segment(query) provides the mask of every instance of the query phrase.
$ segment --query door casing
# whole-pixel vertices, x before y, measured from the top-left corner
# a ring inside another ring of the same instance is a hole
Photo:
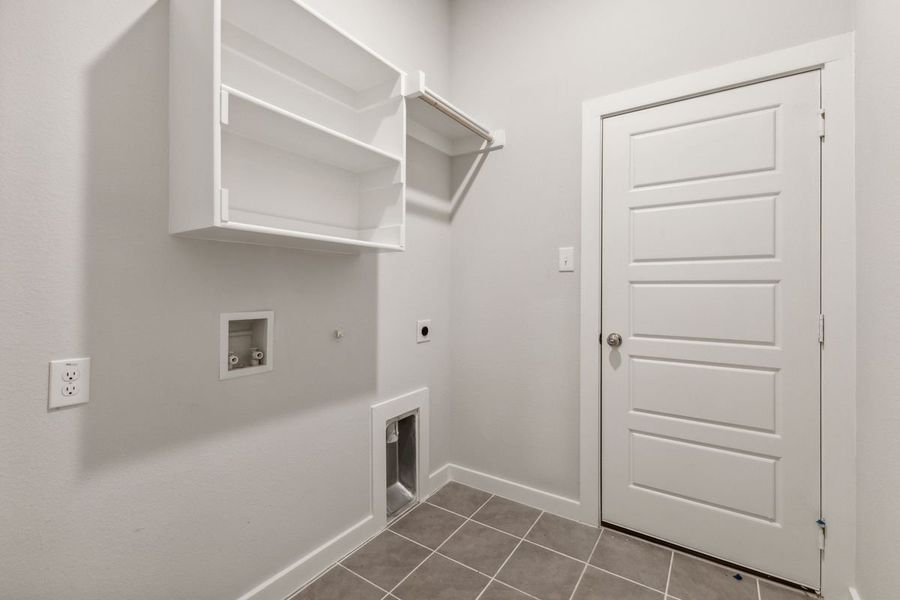
[[[855,509],[856,340],[855,253],[853,33],[850,33],[671,79],[584,102],[583,107],[582,134],[582,193],[580,361],[580,503],[582,521],[598,524],[602,518],[600,480],[600,346],[602,135],[604,118],[802,72],[821,70],[825,136],[822,146],[822,212],[821,216],[822,310],[825,317],[825,338],[821,360],[822,515],[827,524],[825,550],[822,556],[822,593],[828,598],[848,598],[855,574]]]

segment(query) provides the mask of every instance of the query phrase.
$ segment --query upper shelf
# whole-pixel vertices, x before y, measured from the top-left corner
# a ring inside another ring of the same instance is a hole
[[[487,126],[479,122],[437,94],[425,85],[425,74],[420,71],[416,83],[407,95],[408,135],[451,156],[491,151],[501,149],[505,143],[505,134],[503,130],[492,130]]]
[[[311,10],[299,9],[303,6],[292,0],[223,0],[222,14],[225,21],[238,28],[249,33],[290,56],[300,60],[310,67],[330,77],[357,92],[368,90],[396,77],[396,71],[382,59],[368,50],[360,52],[361,46],[349,36]]]
[[[360,141],[277,107],[236,89],[223,85],[222,111],[223,131],[251,139],[355,173],[363,173],[400,164],[402,159]]]
[[[169,119],[170,234],[221,241],[347,253],[363,251],[401,251],[405,249],[406,125],[405,74],[306,6],[301,0],[169,0]]]

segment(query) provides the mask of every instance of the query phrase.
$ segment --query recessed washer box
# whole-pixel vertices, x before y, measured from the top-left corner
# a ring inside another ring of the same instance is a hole
[[[262,373],[273,370],[274,360],[274,311],[253,311],[225,313],[220,314],[220,341],[219,352],[220,380]]]

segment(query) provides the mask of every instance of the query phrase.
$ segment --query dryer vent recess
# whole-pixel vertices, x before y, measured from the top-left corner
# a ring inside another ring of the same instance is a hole
[[[386,424],[385,436],[386,452],[386,510],[388,519],[397,515],[416,501],[417,492],[417,411],[404,416],[393,419]]]

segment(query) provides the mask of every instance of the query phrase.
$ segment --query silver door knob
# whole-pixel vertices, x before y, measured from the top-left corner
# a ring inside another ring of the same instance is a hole
[[[622,343],[623,339],[621,335],[617,333],[612,333],[608,335],[606,342],[609,346],[614,348],[620,346]]]

